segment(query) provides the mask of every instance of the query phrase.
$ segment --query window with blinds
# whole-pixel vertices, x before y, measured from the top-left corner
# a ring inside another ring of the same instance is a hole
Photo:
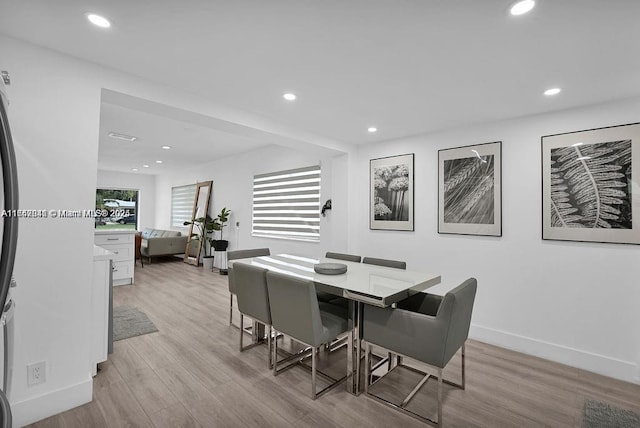
[[[189,185],[172,187],[171,202],[171,227],[184,227],[184,221],[191,221],[192,214],[196,191],[196,184]]]
[[[319,241],[320,221],[320,198],[321,170],[320,165],[253,176],[253,201],[252,236]]]

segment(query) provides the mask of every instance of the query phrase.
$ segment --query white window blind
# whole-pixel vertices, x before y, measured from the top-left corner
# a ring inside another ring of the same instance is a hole
[[[320,165],[253,176],[253,202],[252,235],[255,236],[318,241],[319,237],[320,225],[320,198],[321,170]]]
[[[172,187],[171,205],[171,227],[183,227],[185,221],[191,221],[192,214],[196,191],[196,184],[182,186]]]

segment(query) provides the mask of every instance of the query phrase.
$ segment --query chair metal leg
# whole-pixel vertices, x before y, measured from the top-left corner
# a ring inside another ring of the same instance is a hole
[[[233,294],[230,294],[230,303],[229,320],[229,325],[232,326],[233,305]]]
[[[461,379],[462,377],[461,386],[464,391],[466,385],[465,380],[465,343],[463,343],[461,349],[461,359],[462,357],[461,365]]]
[[[314,347],[312,351],[312,392],[311,397],[314,401],[317,397],[316,390],[316,373],[317,355],[317,351],[320,349]]]
[[[371,364],[370,358],[371,360],[371,345],[367,343],[365,346],[365,377],[364,390],[365,394],[368,394],[369,386],[371,380],[370,375],[371,377],[371,367],[370,362]]]
[[[274,340],[273,341],[272,332],[272,326],[269,325],[268,328],[268,340],[267,338],[268,344],[268,352],[269,356],[268,361],[268,368],[271,369],[272,365],[272,352],[271,352]]]
[[[402,403],[401,406],[402,408],[406,408],[410,401],[415,395],[429,379],[431,376],[430,374],[426,374],[423,378],[405,398]]]
[[[244,333],[242,329],[240,329],[240,334],[239,351],[242,352],[243,350],[243,337]],[[243,323],[243,315],[244,314],[240,313],[240,323],[241,327]]]
[[[383,379],[384,375],[372,382],[373,372],[377,367],[371,368],[371,356],[373,345],[367,342],[363,342],[365,354],[365,381],[364,390],[368,397],[370,397],[388,406],[398,410],[421,421],[437,427],[442,427],[443,403],[443,384],[445,383],[465,390],[466,378],[466,366],[465,343],[461,348],[461,355],[462,359],[461,364],[462,378],[461,383],[456,383],[443,379],[443,368],[440,368],[431,366],[435,373],[431,375],[415,368],[402,364],[403,354],[391,353],[390,359],[396,361],[391,371],[400,367],[424,375],[423,379],[419,383],[403,401],[400,405],[394,403],[371,392],[369,387]],[[409,402],[429,379],[435,377],[437,372],[437,419],[433,420],[407,409]],[[384,359],[375,366],[380,367]]]
[[[273,375],[276,376],[277,374],[277,338],[273,341],[272,354],[272,359]]]
[[[437,420],[436,422],[437,426],[441,427],[442,425],[442,390],[443,378],[442,380],[443,369],[439,368],[438,371],[438,392],[437,390],[438,399]]]

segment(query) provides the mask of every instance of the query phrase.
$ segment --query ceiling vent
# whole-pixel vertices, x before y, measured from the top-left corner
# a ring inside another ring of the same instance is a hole
[[[136,141],[138,138],[134,136],[127,135],[114,132],[110,132],[109,131],[108,136],[112,138],[123,140],[131,142]]]

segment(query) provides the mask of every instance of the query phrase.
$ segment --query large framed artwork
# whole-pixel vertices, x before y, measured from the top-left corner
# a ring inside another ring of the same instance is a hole
[[[502,236],[501,177],[501,141],[489,143],[439,150],[438,155],[439,190],[438,195],[438,233],[496,236]]]
[[[541,137],[542,155],[542,238],[548,240],[556,240],[640,244],[640,198],[637,175],[640,159],[640,123],[608,127]]]
[[[414,230],[414,154],[401,155],[370,160],[370,229],[412,231]]]

